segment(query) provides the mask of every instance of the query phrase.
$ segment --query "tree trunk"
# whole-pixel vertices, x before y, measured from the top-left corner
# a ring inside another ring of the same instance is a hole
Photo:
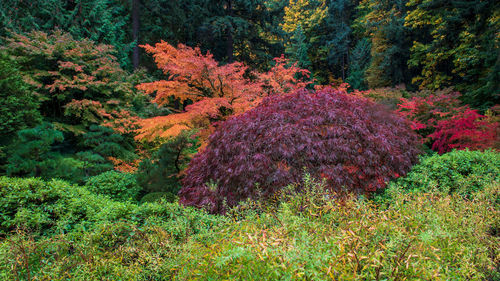
[[[342,54],[342,79],[344,83],[345,81],[345,54]]]
[[[139,45],[139,40],[140,18],[140,0],[132,0],[132,33],[133,39],[136,43],[134,47],[133,52],[132,60],[134,69],[138,69],[140,61]]]
[[[234,47],[233,32],[232,28],[228,28],[226,51],[227,51],[227,62],[229,63],[233,62],[233,51]],[[227,3],[227,16],[228,14],[231,18],[233,15],[232,4],[232,0],[228,0]]]

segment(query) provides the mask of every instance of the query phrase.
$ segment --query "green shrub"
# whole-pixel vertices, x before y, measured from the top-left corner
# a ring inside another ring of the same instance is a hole
[[[108,171],[98,175],[90,178],[86,183],[86,188],[94,193],[99,194],[106,195],[115,200],[122,201],[133,200],[137,200],[139,193],[141,190],[140,186],[137,184],[135,176],[133,174],[125,173],[114,171]]]
[[[498,186],[492,184],[477,192],[474,198],[467,200],[457,194],[429,193],[405,193],[394,189],[392,204],[379,207],[367,200],[355,197],[331,200],[335,194],[327,191],[321,183],[306,177],[300,185],[290,186],[277,195],[281,199],[273,210],[260,209],[259,213],[239,209],[239,219],[231,220],[223,216],[214,216],[193,208],[186,208],[176,203],[147,203],[134,207],[127,213],[97,222],[85,231],[35,239],[21,231],[0,241],[0,280],[253,280],[498,280],[499,244],[497,235],[500,215],[497,202],[500,194]],[[114,213],[119,203],[106,209],[108,213]],[[34,180],[23,180],[24,188],[28,187],[27,183]]]
[[[35,235],[42,235],[49,236],[59,233],[66,233],[79,229],[83,230],[92,228],[96,224],[115,222],[119,220],[124,220],[139,224],[163,225],[167,230],[172,229],[171,233],[180,236],[190,233],[196,233],[215,224],[216,218],[200,210],[182,207],[177,203],[164,203],[160,204],[150,203],[139,205],[126,202],[118,202],[110,199],[106,196],[92,193],[84,187],[70,184],[64,181],[58,180],[45,181],[38,178],[31,178],[27,179],[0,177],[0,235],[6,235],[17,229],[23,229]],[[191,227],[192,230],[181,229],[182,227]]]
[[[242,280],[495,280],[499,277],[497,272],[499,245],[498,238],[491,234],[491,228],[498,224],[499,211],[494,206],[499,194],[499,187],[489,185],[472,200],[465,200],[459,195],[397,193],[394,198],[393,204],[379,208],[369,201],[361,198],[336,201],[320,199],[327,195],[320,186],[311,188],[308,196],[298,194],[295,200],[292,195],[278,207],[278,211],[247,215],[244,219],[228,225],[213,237],[209,244],[201,239],[193,239],[188,242],[188,250],[182,252],[176,266],[168,271],[175,280],[217,280],[221,279]]]
[[[178,136],[170,139],[161,145],[158,150],[153,153],[150,158],[147,158],[142,161],[136,174],[138,183],[146,193],[167,192],[177,194],[181,186],[180,181],[183,177],[183,172],[187,166],[192,157],[197,151],[199,144],[197,138],[195,137],[196,131],[184,131]]]
[[[50,235],[58,233],[65,233],[79,228],[86,229],[96,222],[107,221],[113,221],[123,217],[127,217],[135,208],[133,204],[115,202],[104,196],[93,194],[86,189],[60,180],[45,181],[38,178],[21,179],[17,178],[0,177],[0,234],[6,235],[18,228],[26,229],[35,235]]]
[[[142,197],[139,203],[142,204],[148,202],[152,203],[153,202],[158,202],[162,200],[164,200],[167,202],[174,202],[177,196],[172,193],[168,192],[153,192],[147,194]]]
[[[105,197],[91,194],[84,188],[72,185],[62,181],[45,182],[39,179],[13,179],[2,177],[0,181],[0,200],[1,236],[7,237],[0,240],[0,280],[169,280],[160,267],[171,268],[177,263],[176,256],[183,250],[183,246],[191,237],[208,235],[227,221],[224,217],[213,216],[194,208],[185,208],[177,203],[146,203],[139,206],[134,204],[115,202]],[[57,225],[63,226],[72,224],[71,230],[79,229],[83,231],[58,231]],[[6,233],[18,226],[23,227],[14,233]],[[23,216],[17,215],[24,212]]]
[[[491,150],[482,152],[479,151],[457,150],[441,155],[435,154],[421,159],[420,163],[414,166],[411,171],[404,177],[390,184],[393,186],[398,186],[403,189],[410,191],[422,191],[426,192],[437,191],[450,194],[455,192],[464,196],[469,196],[473,193],[484,188],[484,187],[492,182],[500,182],[500,153]]]

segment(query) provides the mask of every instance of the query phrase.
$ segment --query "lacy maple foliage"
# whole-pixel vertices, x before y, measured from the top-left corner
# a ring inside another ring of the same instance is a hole
[[[199,48],[194,48],[181,44],[175,47],[164,41],[153,46],[149,45],[143,46],[147,52],[152,54],[158,67],[163,71],[168,79],[138,85],[137,88],[150,95],[155,95],[154,102],[160,105],[168,104],[171,99],[176,99],[182,103],[188,101],[194,103],[185,107],[180,113],[141,120],[137,138],[151,140],[157,137],[167,138],[179,135],[182,130],[201,129],[201,134],[207,136],[212,129],[213,122],[223,120],[229,116],[241,113],[255,106],[265,97],[270,95],[287,93],[293,90],[304,87],[311,83],[309,79],[309,71],[300,68],[295,64],[289,66],[288,60],[283,57],[276,58],[274,67],[268,73],[259,73],[251,71],[243,63],[237,62],[224,65],[220,65],[210,53],[203,54]]]
[[[329,188],[339,191],[343,189],[355,192],[371,192],[385,187],[387,181],[406,174],[417,160],[417,155],[421,146],[420,137],[410,129],[408,120],[369,100],[353,96],[332,88],[327,88],[316,92],[301,89],[285,96],[272,96],[267,98],[258,106],[246,112],[221,123],[210,136],[208,145],[191,160],[183,182],[183,187],[179,193],[181,203],[201,207],[206,207],[213,212],[223,212],[226,206],[235,206],[239,201],[260,196],[271,196],[281,188],[291,183],[300,181],[305,168],[313,177],[326,179]]]
[[[8,54],[19,61],[23,72],[27,74],[25,80],[36,88],[41,100],[46,101],[56,100],[63,104],[74,99],[89,99],[102,101],[114,98],[122,99],[133,95],[133,88],[131,84],[123,80],[128,76],[116,60],[112,46],[101,44],[96,44],[90,40],[75,40],[67,33],[56,31],[50,34],[34,31],[26,35],[13,33],[11,37],[5,39],[7,44],[2,49]]]

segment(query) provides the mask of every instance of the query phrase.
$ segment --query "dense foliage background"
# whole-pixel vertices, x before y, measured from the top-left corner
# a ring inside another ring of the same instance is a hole
[[[182,43],[192,47],[200,47],[203,52],[210,51],[216,60],[229,63],[237,60],[262,70],[268,69],[273,58],[283,53],[304,68],[308,68],[321,83],[330,83],[342,80],[359,89],[376,88],[404,84],[410,89],[437,89],[452,86],[464,93],[465,101],[479,107],[498,103],[500,61],[498,57],[499,3],[493,0],[470,1],[414,0],[226,0],[222,1],[196,0],[169,1],[153,0],[103,0],[81,1],[36,0],[32,1],[8,0],[0,3],[0,35],[5,36],[37,30],[48,32],[57,29],[68,32],[76,39],[88,38],[97,43],[112,45],[117,51],[118,62],[127,70],[143,66],[152,68],[151,59],[137,46],[141,44],[153,44],[164,40],[174,45]]]
[[[0,280],[282,280],[416,280],[499,280],[500,186],[500,2],[491,0],[452,1],[436,0],[51,0],[1,0],[0,5]]]

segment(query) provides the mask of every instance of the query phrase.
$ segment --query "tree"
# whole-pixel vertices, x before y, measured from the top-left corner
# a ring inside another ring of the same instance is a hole
[[[273,43],[273,39],[266,36],[273,32],[271,24],[273,20],[271,15],[274,11],[271,5],[267,3],[272,1],[260,0],[226,0],[224,1],[218,1],[218,5],[211,1],[209,1],[213,13],[202,23],[202,29],[207,31],[211,36],[212,41],[210,50],[214,54],[216,59],[229,63],[236,61],[244,62],[247,65],[257,68],[264,69],[273,57],[279,55],[278,50],[282,51]]]
[[[138,69],[140,61],[140,57],[139,50],[140,52],[139,43],[140,21],[140,8],[141,4],[140,0],[132,0],[132,33],[132,37],[134,41],[135,45],[133,49],[133,51],[132,60],[134,69]]]
[[[304,0],[291,0],[284,9],[283,19],[280,26],[284,32],[283,37],[285,42],[284,46],[287,53],[293,61],[298,62],[301,67],[307,67],[311,64],[311,69],[317,69],[317,62],[314,58],[317,54],[318,47],[317,43],[319,35],[317,29],[324,21],[328,13],[328,8],[325,0],[316,0],[312,1]],[[318,55],[323,56],[324,54]]]
[[[129,19],[128,5],[124,5],[123,0],[75,0],[71,1],[51,0],[34,0],[30,1],[16,0],[4,0],[0,2],[0,36],[4,37],[12,35],[10,31],[21,34],[36,31],[51,32],[57,29],[70,33],[75,38],[79,40],[87,38],[97,43],[111,45],[121,52],[117,54],[119,63],[124,67],[128,68],[131,66],[129,57],[133,43],[128,34],[127,26]]]
[[[371,44],[369,38],[363,38],[357,42],[353,50],[350,52],[348,78],[347,76],[346,81],[352,88],[360,90],[365,90],[367,87],[365,79],[365,74],[366,70],[370,63],[371,55],[370,56]]]
[[[112,168],[111,161],[133,161],[133,157],[127,157],[134,154],[133,138],[135,135],[136,123],[138,119],[133,111],[137,93],[128,79],[133,79],[119,65],[114,55],[112,46],[96,44],[89,40],[75,40],[67,33],[57,31],[52,34],[40,32],[32,32],[27,35],[13,34],[11,38],[6,38],[7,45],[1,48],[5,54],[19,63],[19,72],[32,89],[25,101],[33,100],[38,105],[37,109],[45,122],[52,124],[57,131],[64,134],[64,141],[59,145],[57,161],[65,161],[63,166],[74,167],[75,178],[70,180],[80,182],[87,176],[93,175],[93,171],[100,171]],[[118,142],[122,149],[128,149],[127,154],[95,154],[94,147],[79,144],[89,140],[88,132],[93,132],[93,127],[103,127],[112,132],[107,135],[123,138],[123,142]]]
[[[299,66],[306,69],[311,66],[311,63],[308,56],[309,44],[307,39],[301,26],[299,25],[291,38],[291,43],[287,46],[286,51],[290,56],[292,61],[297,62]]]
[[[401,98],[401,102],[398,106],[398,112],[412,121],[412,128],[422,136],[423,136],[430,147],[441,154],[456,149],[484,149],[492,147],[498,147],[499,141],[498,137],[499,123],[495,118],[482,115],[476,110],[470,108],[469,105],[462,105],[459,92],[452,92],[448,91],[441,91],[434,94],[419,96],[415,96],[410,99]],[[494,107],[490,112],[494,112]],[[490,115],[494,116],[495,112]]]
[[[158,0],[143,0],[140,19],[140,44],[153,44],[163,40],[173,45],[184,44],[191,47],[199,47],[203,53],[210,51],[217,61],[226,62],[240,61],[254,68],[267,69],[269,63],[273,57],[277,56],[283,52],[282,42],[276,29],[277,16],[281,20],[280,16],[283,11],[283,6],[278,1],[258,0],[228,0],[220,1],[198,0],[174,0],[170,1]],[[148,57],[142,57],[143,65],[148,65]]]
[[[63,134],[55,129],[52,124],[44,123],[34,128],[21,130],[17,134],[17,139],[10,148],[9,158],[6,167],[7,176],[24,176],[39,177],[46,174],[46,173],[58,165],[55,164],[58,153],[53,151],[54,144],[61,143],[64,139]]]
[[[346,92],[329,88],[313,93],[304,89],[285,96],[276,95],[268,98],[258,106],[242,114],[229,119],[221,123],[210,137],[207,147],[191,160],[179,194],[181,203],[206,208],[212,212],[223,212],[240,201],[261,196],[268,198],[285,186],[299,181],[305,170],[317,179],[324,178],[329,189],[340,192],[346,190],[350,192],[367,193],[383,188],[389,180],[405,174],[417,160],[420,144],[419,138],[410,128],[407,120],[366,99],[346,94]]]
[[[365,79],[370,88],[392,86],[410,82],[410,72],[408,71],[407,62],[409,58],[409,51],[411,39],[409,31],[405,24],[405,15],[407,10],[406,6],[407,0],[390,1],[384,0],[362,0],[359,7],[362,12],[356,20],[356,24],[362,27],[366,36],[371,39],[371,61],[366,71]]]
[[[297,88],[308,86],[308,71],[299,68],[295,65],[287,66],[288,62],[284,57],[275,59],[276,64],[269,72],[261,74],[249,71],[247,66],[239,62],[223,65],[219,65],[210,52],[204,55],[199,48],[193,48],[180,44],[177,48],[163,41],[153,46],[148,45],[144,46],[147,52],[152,53],[158,67],[163,70],[168,79],[138,85],[137,88],[148,94],[155,94],[153,101],[161,105],[166,104],[174,100],[178,101],[181,106],[179,113],[142,120],[138,138],[151,140],[157,137],[167,138],[178,135],[184,130],[203,129],[200,133],[206,137],[210,132],[214,122],[226,119],[229,115],[238,114],[258,104],[263,97],[270,95],[287,93]]]
[[[352,30],[350,26],[355,9],[354,8],[354,1],[348,0],[334,0],[332,1],[328,1],[328,14],[320,28],[322,30],[319,42],[322,45],[319,47],[326,56],[326,60],[323,64],[327,65],[331,75],[338,77],[345,81],[347,76],[347,72],[349,61],[349,52],[352,42]],[[322,60],[321,55],[317,59]]]
[[[52,34],[34,31],[26,35],[14,34],[6,40],[6,45],[0,49],[19,62],[21,70],[31,85],[35,87],[41,103],[41,115],[57,118],[63,116],[65,105],[73,100],[80,100],[87,99],[104,103],[113,99],[129,102],[134,96],[133,85],[126,83],[127,73],[121,69],[113,54],[113,48],[108,45],[97,45],[89,40],[75,40],[69,34],[57,31]]]
[[[139,184],[146,193],[157,192],[168,192],[175,196],[181,187],[180,181],[184,176],[184,171],[192,157],[196,153],[199,146],[198,142],[193,131],[184,131],[177,136],[172,138],[162,145],[159,150],[153,153],[152,157],[143,160],[140,165],[137,174],[137,180]]]
[[[77,135],[83,133],[92,124],[100,124],[108,122],[119,123],[119,119],[133,118],[128,112],[136,95],[134,88],[131,83],[127,81],[128,75],[120,66],[113,55],[114,51],[111,45],[97,45],[89,40],[76,41],[69,34],[57,31],[52,34],[48,34],[41,32],[32,32],[27,35],[13,34],[12,37],[6,39],[8,45],[1,47],[3,51],[19,63],[21,72],[26,80],[34,89],[40,105],[40,112],[44,117],[57,124],[60,129]],[[133,121],[128,125],[133,127]]]
[[[30,88],[24,81],[18,65],[4,54],[0,54],[0,139],[12,137],[12,134],[20,130],[33,127],[41,121],[41,116],[38,110],[39,102],[35,95],[31,95]]]
[[[416,35],[411,51],[410,66],[418,70],[420,74],[412,79],[420,88],[435,89],[456,85],[457,90],[464,92],[464,99],[474,105],[486,107],[498,103],[499,99],[498,90],[498,80],[493,80],[499,73],[495,74],[499,64],[498,30],[500,29],[500,22],[498,18],[499,5],[498,1],[454,1],[432,0],[409,0],[408,5],[409,9],[406,19],[405,26],[411,29]]]
[[[290,0],[289,5],[285,9],[285,14],[281,26],[286,33],[293,34],[299,26],[304,30],[305,34],[310,35],[313,29],[317,26],[323,21],[327,14],[328,8],[325,0]]]

